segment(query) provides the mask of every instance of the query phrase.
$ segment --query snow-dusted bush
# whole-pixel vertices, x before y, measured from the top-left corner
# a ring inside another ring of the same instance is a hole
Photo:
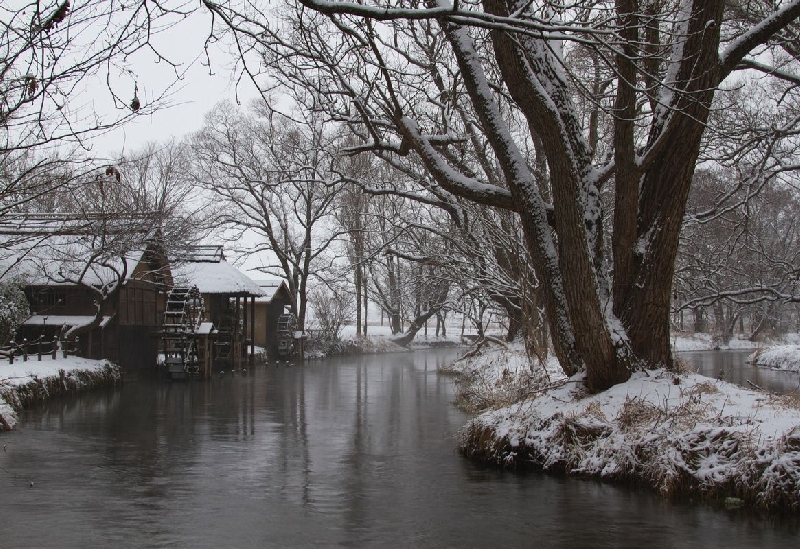
[[[19,325],[30,316],[30,311],[29,304],[25,296],[23,289],[23,284],[19,281],[15,281],[0,282],[0,345],[4,344],[13,338]]]
[[[516,342],[511,344],[495,343],[484,340],[484,344],[447,367],[442,369],[442,373],[455,374],[456,404],[467,411],[477,412],[506,406],[544,390],[563,379],[563,375],[554,357],[543,367],[537,359],[528,357],[521,342]]]
[[[313,319],[310,327],[318,332],[317,338],[327,342],[340,341],[343,327],[350,321],[353,311],[353,305],[351,297],[343,293],[319,288],[310,291],[310,303],[313,310]]]

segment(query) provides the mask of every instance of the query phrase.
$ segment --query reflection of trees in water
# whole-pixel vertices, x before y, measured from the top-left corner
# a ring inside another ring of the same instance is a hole
[[[751,365],[746,362],[753,350],[732,351],[694,351],[678,353],[677,357],[681,357],[689,364],[689,369],[702,375],[727,381],[748,389],[753,389],[751,383],[766,390],[784,394],[794,394],[800,402],[800,375],[792,372],[779,371]]]
[[[274,466],[279,473],[275,475],[281,495],[296,503],[307,505],[310,500],[310,482],[311,462],[309,452],[306,412],[305,373],[303,368],[276,366],[274,372],[274,382],[269,398],[274,404],[270,407],[270,415],[279,431],[277,443],[278,450]]]
[[[143,528],[169,534],[159,526],[180,507],[227,499],[236,490],[255,490],[262,498],[269,493],[285,502],[344,519],[348,531],[357,537],[376,517],[377,491],[408,492],[398,460],[403,461],[409,439],[424,443],[425,423],[431,420],[425,402],[431,391],[441,392],[450,380],[441,380],[432,372],[439,363],[438,357],[410,353],[383,357],[358,357],[297,366],[258,366],[246,376],[218,376],[208,381],[171,382],[152,379],[133,380],[118,390],[89,394],[51,404],[49,411],[36,419],[44,428],[67,429],[99,441],[100,470],[99,489],[104,496],[120,502],[119,520],[130,516],[132,501]],[[107,514],[97,520],[109,520]]]
[[[2,466],[36,480],[36,489],[0,483],[0,502],[6,506],[4,541],[11,546],[58,546],[85,543],[88,528],[99,546],[130,545],[236,546],[389,545],[407,537],[406,545],[463,546],[525,545],[532,539],[546,539],[552,547],[582,546],[601,538],[609,545],[777,546],[798,533],[783,531],[699,505],[685,506],[661,500],[648,491],[535,475],[521,475],[477,467],[457,456],[452,435],[467,419],[450,404],[449,378],[437,377],[438,352],[336,360],[290,367],[259,367],[246,378],[215,378],[208,382],[129,381],[120,390],[87,394],[52,402],[46,409],[31,410],[21,418],[21,433],[9,435],[7,454],[0,452]],[[19,497],[35,498],[35,506],[18,505]],[[49,525],[39,530],[22,528],[20,524]],[[582,516],[580,523],[564,528],[574,516]]]
[[[452,433],[451,410],[428,402],[432,393],[452,395],[451,380],[438,377],[434,370],[456,355],[451,352],[448,356],[438,353],[407,353],[382,356],[352,357],[328,361],[308,376],[305,386],[309,453],[312,461],[311,487],[312,505],[324,512],[341,515],[348,540],[355,541],[395,511],[387,501],[403,506],[414,500],[429,487],[429,471],[423,471],[420,455],[429,443],[439,444]],[[335,508],[325,506],[331,499],[336,502]]]
[[[168,494],[169,487],[191,463],[198,450],[194,436],[197,426],[193,420],[192,411],[202,394],[199,387],[176,387],[171,383],[135,382],[119,391],[120,405],[107,411],[108,423],[107,427],[108,439],[105,454],[109,466],[127,471],[115,488],[130,489],[138,498],[145,497],[154,510],[160,510]]]
[[[225,373],[204,384],[207,388],[207,399],[204,405],[204,409],[200,411],[208,422],[208,427],[212,438],[227,441],[244,441],[252,439],[256,436],[256,393],[258,389],[258,385],[255,373],[251,372],[245,375]]]

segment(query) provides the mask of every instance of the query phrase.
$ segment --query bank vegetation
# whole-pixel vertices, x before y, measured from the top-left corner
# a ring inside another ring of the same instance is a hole
[[[562,475],[646,486],[668,498],[702,500],[722,505],[739,506],[777,513],[792,513],[800,509],[800,411],[796,398],[743,389],[726,382],[685,371],[645,370],[634,372],[628,381],[593,395],[586,390],[584,374],[555,380],[541,369],[526,372],[512,365],[529,363],[522,350],[494,347],[453,366],[458,376],[458,402],[472,410],[483,409],[459,432],[459,451],[470,459],[509,469],[531,469]]]
[[[98,361],[91,361],[87,359],[78,359],[74,358],[51,361],[45,363],[35,362],[26,363],[24,375],[11,375],[11,366],[0,366],[0,431],[13,429],[17,422],[17,415],[27,408],[61,396],[103,387],[112,387],[122,382],[122,375],[119,366],[104,360]],[[82,364],[77,365],[73,364],[76,360]]]

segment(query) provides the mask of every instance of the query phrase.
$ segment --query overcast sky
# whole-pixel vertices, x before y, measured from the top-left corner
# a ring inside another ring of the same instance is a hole
[[[207,15],[201,10],[172,28],[152,38],[153,46],[177,66],[171,67],[147,50],[139,52],[127,60],[126,70],[121,77],[124,81],[123,89],[131,88],[128,94],[132,100],[135,82],[143,110],[166,91],[169,95],[153,113],[145,115],[91,141],[93,155],[107,157],[138,149],[150,141],[162,142],[174,137],[179,138],[201,128],[204,116],[218,101],[238,99],[244,104],[256,95],[253,84],[245,80],[240,82],[237,89],[236,75],[233,71],[234,57],[228,54],[224,46],[216,45],[210,49],[211,67],[208,66],[203,46],[208,33],[209,23]],[[96,111],[101,115],[127,106],[113,105],[104,82],[105,74],[97,86],[100,92],[93,102]]]
[[[115,155],[121,151],[129,152],[140,148],[150,141],[162,142],[174,137],[180,138],[189,133],[199,130],[202,125],[204,116],[219,101],[224,99],[235,100],[236,93],[235,84],[230,82],[227,74],[209,75],[207,68],[198,66],[192,69],[183,82],[178,83],[184,87],[175,92],[171,99],[172,105],[158,110],[152,114],[145,115],[112,131],[95,140],[95,151],[102,156]],[[147,101],[153,98],[139,92],[142,101]]]

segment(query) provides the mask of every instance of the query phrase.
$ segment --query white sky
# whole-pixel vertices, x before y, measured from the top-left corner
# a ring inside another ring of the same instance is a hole
[[[172,97],[172,105],[141,117],[110,132],[94,140],[94,152],[102,156],[107,156],[138,149],[151,141],[164,142],[173,137],[180,138],[201,128],[205,114],[211,110],[216,103],[225,99],[236,100],[235,84],[230,81],[226,73],[209,75],[206,67],[194,65],[190,70]],[[139,97],[143,101],[151,100],[152,95],[140,89]],[[252,96],[241,97],[244,102]]]
[[[152,114],[144,115],[114,130],[92,139],[92,155],[104,157],[141,148],[150,141],[163,142],[173,137],[180,138],[201,128],[205,114],[218,102],[224,100],[236,101],[237,97],[244,104],[256,95],[255,86],[245,78],[237,85],[233,67],[234,57],[228,54],[225,45],[215,45],[210,49],[211,67],[207,66],[204,44],[209,32],[210,22],[206,12],[199,10],[173,27],[152,38],[153,47],[177,66],[172,67],[148,51],[141,51],[127,60],[126,67],[118,76],[123,90],[131,89],[126,94],[133,98],[134,81],[138,87],[138,96],[144,110],[166,91],[170,95]],[[102,116],[122,107],[113,105],[104,81],[97,84],[99,92],[92,101],[95,111]],[[182,73],[179,79],[175,73]]]
[[[211,68],[207,64],[204,46],[210,23],[206,12],[200,10],[170,29],[154,38],[153,46],[177,65],[176,69],[158,60],[151,52],[143,51],[128,59],[126,69],[119,74],[121,88],[133,98],[134,81],[138,86],[138,95],[144,111],[157,98],[168,90],[168,99],[152,113],[140,116],[134,120],[90,140],[91,156],[110,159],[140,149],[150,142],[164,142],[172,138],[179,139],[201,129],[205,115],[221,100],[240,101],[245,104],[257,95],[254,85],[246,78],[237,83],[233,67],[234,57],[228,54],[224,46],[216,46],[209,50],[211,57]],[[252,269],[271,261],[268,253],[241,258],[231,244],[225,244],[226,258],[253,279],[270,278]],[[101,115],[114,116],[114,109],[129,108],[112,103],[105,81],[94,84],[99,92],[91,94],[91,102],[96,112]],[[222,243],[218,237],[213,243]],[[176,72],[181,74],[180,80],[176,76]]]

